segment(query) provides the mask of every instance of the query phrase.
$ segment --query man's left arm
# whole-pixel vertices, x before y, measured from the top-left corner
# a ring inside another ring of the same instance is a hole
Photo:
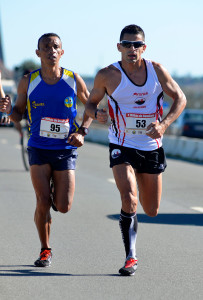
[[[163,119],[159,124],[159,122],[155,122],[149,125],[147,129],[148,131],[147,135],[154,139],[159,138],[163,135],[167,128],[177,119],[184,109],[186,105],[187,101],[185,96],[183,92],[177,83],[171,76],[167,70],[160,64],[156,63],[153,62],[153,65],[160,83],[164,92],[173,100],[173,103],[168,113]]]
[[[91,119],[84,111],[83,115],[83,119],[80,127],[78,131],[74,133],[71,134],[68,139],[68,143],[69,143],[74,146],[79,147],[81,147],[84,143],[84,136],[88,133],[88,129],[92,121],[92,117]],[[87,101],[89,96],[89,92],[83,79],[76,73],[75,74],[77,86],[77,96],[81,102],[85,105]]]

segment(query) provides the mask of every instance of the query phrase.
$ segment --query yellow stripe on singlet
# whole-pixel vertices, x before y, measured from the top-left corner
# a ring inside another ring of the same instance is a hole
[[[29,123],[33,122],[32,121],[31,114],[31,107],[29,97],[27,100],[27,107],[28,113]]]
[[[30,84],[38,75],[39,77],[39,71],[32,73],[31,75]]]
[[[66,69],[64,69],[64,74],[74,79],[74,77],[73,72]]]

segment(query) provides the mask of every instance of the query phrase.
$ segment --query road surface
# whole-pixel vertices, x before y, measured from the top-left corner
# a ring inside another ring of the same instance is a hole
[[[120,200],[108,161],[108,147],[86,142],[85,146],[79,150],[79,155],[76,173],[76,190],[72,210],[67,214],[52,212],[53,221],[51,235],[51,244],[53,251],[52,266],[46,269],[33,267],[33,263],[39,255],[40,246],[36,229],[33,220],[35,205],[35,197],[28,171],[24,171],[20,151],[18,133],[12,128],[6,128],[0,127],[0,223],[1,227],[0,236],[1,245],[0,250],[0,300],[16,299],[25,300],[63,299],[86,300],[115,299],[162,300],[175,299],[180,300],[203,299],[203,261],[202,257],[203,249],[203,216],[202,212],[203,182],[203,166],[176,160],[168,159],[168,166],[163,177],[163,195],[159,215],[155,218],[150,218],[145,215],[139,204],[138,211],[138,220],[139,224],[137,242],[138,268],[134,277],[122,277],[118,275],[118,269],[124,264],[124,249],[118,223],[118,218],[120,210]]]

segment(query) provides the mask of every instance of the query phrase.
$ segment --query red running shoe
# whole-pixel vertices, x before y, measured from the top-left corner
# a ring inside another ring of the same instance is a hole
[[[34,262],[34,265],[37,267],[47,267],[51,265],[52,253],[51,249],[42,249],[40,253],[40,257]]]
[[[130,258],[125,261],[125,265],[119,270],[119,273],[124,276],[130,276],[134,275],[137,268],[137,259],[133,258]]]

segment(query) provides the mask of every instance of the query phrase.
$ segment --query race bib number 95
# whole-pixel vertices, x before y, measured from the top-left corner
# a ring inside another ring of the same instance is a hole
[[[156,120],[156,113],[150,114],[141,114],[131,113],[127,113],[126,116],[126,128],[125,132],[127,133],[134,134],[142,135],[146,134],[146,129],[150,123],[157,121]]]
[[[49,138],[64,139],[68,137],[69,133],[70,124],[69,123],[69,119],[62,119],[45,117],[41,119],[40,130],[40,136]]]

